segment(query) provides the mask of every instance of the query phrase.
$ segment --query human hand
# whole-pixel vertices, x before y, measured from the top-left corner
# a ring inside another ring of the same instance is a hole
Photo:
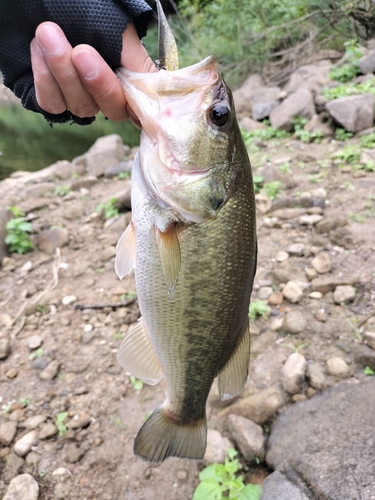
[[[38,105],[46,112],[52,114],[59,114],[69,109],[71,113],[82,118],[94,116],[101,110],[105,116],[115,122],[119,122],[129,118],[139,127],[139,121],[135,115],[129,107],[118,79],[112,70],[96,50],[91,46],[82,44],[72,48],[61,29],[57,24],[50,22],[44,22],[38,26],[35,37],[31,43],[31,59]],[[123,36],[123,46],[120,65],[132,71],[141,72],[149,72],[158,71],[138,37],[134,24],[128,24]]]

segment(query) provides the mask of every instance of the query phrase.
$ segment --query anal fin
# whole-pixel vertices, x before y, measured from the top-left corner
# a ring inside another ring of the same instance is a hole
[[[136,255],[136,244],[134,227],[133,222],[130,222],[126,229],[120,238],[118,242],[116,247],[115,270],[117,275],[121,279],[126,275],[130,273],[135,267]]]
[[[149,339],[143,319],[141,317],[129,330],[127,335],[121,344],[117,355],[117,359],[119,364],[137,378],[150,385],[154,385],[158,383],[163,376],[162,370]]]
[[[170,298],[173,298],[174,290],[179,272],[181,263],[181,256],[179,243],[176,230],[176,226],[172,222],[164,232],[157,228],[156,229],[156,237],[164,275],[166,280]]]
[[[250,333],[248,321],[242,335],[232,355],[222,369],[218,372],[218,386],[221,399],[224,400],[230,399],[239,394],[243,388],[247,380],[250,361]]]

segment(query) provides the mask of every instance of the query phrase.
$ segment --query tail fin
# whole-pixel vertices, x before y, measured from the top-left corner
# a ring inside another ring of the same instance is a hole
[[[176,423],[175,419],[171,418],[166,410],[163,406],[159,406],[146,421],[138,433],[134,445],[134,453],[144,459],[153,462],[163,462],[166,458],[171,457],[198,459],[202,459],[205,452],[207,441],[207,426],[206,417],[196,422],[185,424]]]

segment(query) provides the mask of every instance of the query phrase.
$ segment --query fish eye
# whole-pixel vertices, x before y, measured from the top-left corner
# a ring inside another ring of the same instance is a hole
[[[217,127],[222,127],[226,125],[229,119],[230,114],[229,113],[229,109],[224,105],[220,103],[216,103],[210,108],[209,115],[210,119],[214,125],[219,126]]]

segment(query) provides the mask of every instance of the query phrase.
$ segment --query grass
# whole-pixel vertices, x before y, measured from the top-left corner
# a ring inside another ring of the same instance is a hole
[[[71,189],[69,185],[62,185],[56,187],[54,193],[55,194],[59,196],[63,197],[70,193],[71,191]]]
[[[64,437],[67,431],[67,427],[66,427],[64,422],[65,422],[68,415],[68,413],[66,412],[61,412],[57,415],[56,419],[55,424],[58,430],[58,436],[60,437]]]
[[[143,388],[143,382],[135,377],[134,376],[130,376],[130,381],[132,385],[134,390],[139,391]]]
[[[42,357],[44,354],[44,349],[42,348],[40,348],[29,354],[28,358],[29,360],[33,360],[33,359]]]
[[[270,310],[268,306],[265,302],[261,300],[258,300],[250,303],[249,312],[249,317],[250,321],[254,321],[260,317],[260,318],[264,319],[268,319],[270,312]]]
[[[214,463],[207,466],[199,473],[200,482],[194,492],[193,500],[220,500],[228,498],[234,500],[259,500],[262,489],[260,485],[249,484],[245,485],[243,481],[243,475],[236,475],[242,468],[239,460],[235,458],[238,453],[233,449],[228,449],[228,456],[224,464]]]
[[[104,203],[99,204],[95,207],[95,211],[99,213],[103,211],[104,219],[106,220],[116,216],[120,213],[119,212],[117,208],[115,208],[114,204],[116,203],[117,199],[118,198],[112,198]]]
[[[262,192],[272,200],[275,200],[280,192],[281,194],[281,189],[282,183],[279,181],[273,181],[266,183],[263,185]]]
[[[27,222],[24,216],[25,214],[19,208],[15,207],[11,207],[10,209],[13,214],[17,214],[16,216],[7,222],[5,228],[6,232],[5,243],[9,246],[10,252],[14,252],[16,253],[23,254],[33,250],[34,249],[34,245],[29,236],[33,231],[31,223]]]

